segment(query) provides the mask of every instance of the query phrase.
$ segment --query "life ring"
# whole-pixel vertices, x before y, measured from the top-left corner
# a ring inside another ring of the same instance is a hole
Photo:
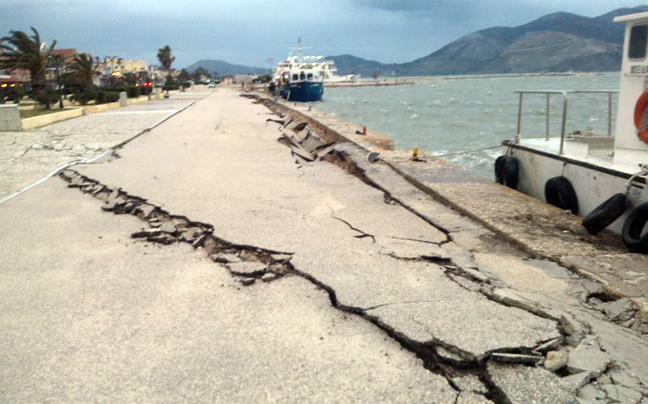
[[[624,242],[631,252],[640,253],[648,253],[648,233],[642,235],[642,231],[648,220],[648,202],[645,202],[631,211],[623,226],[622,235]]]
[[[634,120],[635,125],[638,131],[638,136],[641,141],[648,144],[648,122],[646,122],[646,125],[642,125],[643,118],[645,113],[648,106],[648,90],[645,90],[639,98],[635,107]]]
[[[546,202],[559,208],[565,210],[569,210],[572,214],[577,215],[579,210],[579,205],[577,196],[573,187],[570,181],[564,177],[556,177],[549,179],[545,185],[545,198]]]

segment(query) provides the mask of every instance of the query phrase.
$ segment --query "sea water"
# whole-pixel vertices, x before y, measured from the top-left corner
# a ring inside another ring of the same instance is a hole
[[[314,104],[315,108],[338,118],[361,125],[365,125],[371,130],[385,134],[393,138],[396,149],[409,149],[416,147],[436,156],[459,153],[443,158],[485,177],[493,178],[493,161],[503,151],[499,148],[469,153],[473,150],[497,146],[505,139],[513,139],[517,131],[519,95],[514,91],[547,90],[619,90],[619,73],[604,73],[561,76],[532,76],[465,78],[440,78],[436,77],[416,78],[414,85],[372,87],[326,88],[323,102]],[[566,127],[566,133],[578,130],[584,133],[589,130],[600,133],[608,134],[608,96],[604,94],[570,94]],[[523,109],[522,136],[526,138],[546,137],[546,95],[524,95]],[[554,95],[550,97],[550,136],[560,136],[563,104],[562,96]],[[616,117],[616,94],[613,98],[612,118],[613,130]]]

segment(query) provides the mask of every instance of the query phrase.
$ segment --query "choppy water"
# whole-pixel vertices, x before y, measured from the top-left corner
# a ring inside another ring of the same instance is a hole
[[[502,140],[514,138],[517,125],[518,95],[513,91],[524,90],[600,90],[619,89],[619,73],[606,74],[551,77],[499,77],[444,80],[436,78],[417,79],[415,86],[339,88],[326,88],[323,102],[315,104],[315,108],[345,120],[359,124],[392,137],[398,149],[409,149],[416,146],[435,155],[442,155],[499,145]],[[570,95],[567,131],[593,129],[597,132],[607,133],[608,104],[606,95]],[[545,95],[525,95],[522,133],[524,137],[545,137]],[[446,157],[450,161],[491,179],[493,162],[500,153],[499,148],[480,152]],[[562,100],[560,96],[551,96],[551,135],[559,135],[562,112]],[[616,101],[613,107],[613,125],[616,113]]]

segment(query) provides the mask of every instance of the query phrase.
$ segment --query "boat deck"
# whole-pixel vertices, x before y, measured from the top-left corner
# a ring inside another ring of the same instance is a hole
[[[517,145],[564,161],[579,162],[586,165],[596,166],[608,170],[616,171],[630,175],[635,174],[638,170],[636,166],[614,163],[614,138],[605,136],[588,137],[565,139],[564,146],[564,152],[560,155],[560,138],[536,138],[522,139]]]

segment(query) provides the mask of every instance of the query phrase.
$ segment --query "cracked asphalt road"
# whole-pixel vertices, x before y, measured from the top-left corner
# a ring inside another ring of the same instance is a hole
[[[547,341],[557,340],[561,349],[570,350],[602,320],[587,310],[587,325],[575,318],[567,327],[561,316],[574,314],[546,300],[571,296],[576,280],[557,271],[528,272],[515,265],[524,257],[486,230],[419,193],[380,166],[366,167],[367,173],[382,189],[373,188],[331,163],[304,163],[278,141],[280,125],[266,122],[270,111],[230,90],[220,90],[119,150],[120,159],[75,168],[79,173],[113,190],[119,188],[177,215],[212,226],[214,236],[236,245],[291,253],[289,274],[273,281],[244,286],[221,265],[207,258],[207,247],[176,244],[166,246],[129,238],[130,234],[150,225],[129,215],[119,217],[100,211],[101,202],[70,188],[58,177],[0,207],[0,246],[6,253],[0,308],[0,362],[6,376],[0,384],[0,395],[8,401],[41,402],[50,396],[61,402],[105,401],[116,402],[272,402],[303,402],[512,403],[529,396],[537,403],[569,403],[582,398],[581,388],[593,381],[614,383],[606,368],[579,384],[538,367],[496,363],[490,354],[497,353],[506,360],[526,355]],[[642,340],[603,321],[608,333],[599,345],[616,338],[642,361],[646,354]],[[624,347],[612,358],[633,380],[640,399],[646,394],[644,369],[624,357]],[[540,294],[529,299],[540,308],[531,311],[492,297],[501,289]],[[473,376],[476,388],[465,389],[454,379]],[[399,203],[387,203],[386,191]],[[340,144],[352,157],[355,150]]]

